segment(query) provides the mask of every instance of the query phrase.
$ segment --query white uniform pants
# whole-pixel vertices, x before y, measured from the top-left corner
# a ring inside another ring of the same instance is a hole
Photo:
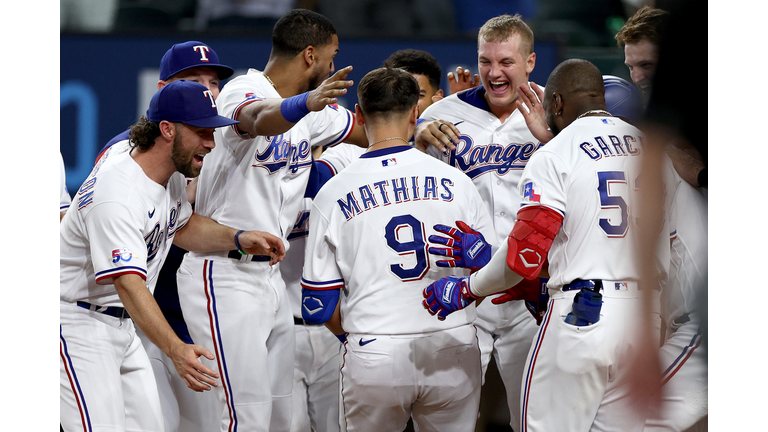
[[[157,388],[149,359],[135,331],[133,321],[129,318],[121,319],[85,309],[73,303],[60,302],[60,422],[64,431],[103,431],[107,432],[138,431],[163,432],[163,421]]]
[[[422,334],[394,335],[350,334],[344,346],[343,362],[341,370],[342,416],[342,431],[381,432],[402,432],[411,416],[416,431],[453,432],[474,432],[479,408],[481,372],[480,355],[474,326],[466,325],[452,329]]]
[[[578,290],[564,292],[551,290],[548,310],[529,354],[522,390],[523,399],[521,404],[522,424],[521,432],[643,431],[647,408],[634,406],[631,396],[632,388],[627,383],[633,371],[627,365],[640,347],[638,335],[644,321],[641,316],[641,290],[617,291],[603,290],[603,302],[598,323],[587,326],[577,326],[565,323],[566,315],[571,312],[573,300]],[[658,296],[654,296],[652,323],[658,323],[652,333],[659,335]],[[608,288],[612,283],[603,284]]]
[[[708,414],[708,376],[706,352],[701,346],[701,336],[698,318],[692,315],[692,319],[672,332],[660,350],[660,363],[663,369],[660,412],[652,412],[646,423],[645,431],[685,431],[691,427]]]
[[[165,432],[209,432],[217,430],[220,422],[219,417],[221,410],[220,404],[213,391],[198,392],[190,389],[179,375],[171,359],[147,338],[137,327],[137,333],[149,357],[158,388],[163,415]]]
[[[340,390],[339,386],[340,352],[341,345],[338,339],[323,325],[308,325],[298,324],[294,326],[296,339],[296,355],[294,372],[293,395],[293,414],[291,428],[291,432],[336,432],[340,431],[339,420],[339,398]]]
[[[492,304],[491,299],[496,296],[491,296],[477,306],[477,318],[474,325],[478,328],[478,336],[482,359],[483,384],[492,353],[505,388],[507,402],[510,414],[510,426],[517,432],[520,428],[520,393],[526,360],[532,342],[538,330],[535,319],[526,308],[524,301],[513,301],[498,305]]]
[[[201,356],[201,361],[220,374],[220,385],[214,388],[222,407],[220,427],[222,431],[236,430],[240,432],[263,431],[289,431],[291,419],[291,394],[294,358],[294,340],[293,317],[286,297],[285,286],[279,272],[279,264],[271,267],[265,262],[240,263],[228,258],[207,259],[189,252],[184,258],[177,274],[180,303],[192,339],[212,352],[217,359],[210,361]]]

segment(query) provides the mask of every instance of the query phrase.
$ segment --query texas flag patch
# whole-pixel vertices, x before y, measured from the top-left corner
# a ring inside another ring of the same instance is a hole
[[[396,159],[394,158],[390,158],[388,159],[382,160],[382,166],[385,167],[393,166],[397,164]]]
[[[529,182],[525,184],[524,189],[524,194],[523,198],[529,201],[534,202],[540,202],[540,194],[536,194],[535,191],[534,187],[533,182]]]

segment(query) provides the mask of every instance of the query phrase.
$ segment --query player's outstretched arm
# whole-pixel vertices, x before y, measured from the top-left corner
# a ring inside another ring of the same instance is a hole
[[[275,136],[286,132],[297,122],[312,111],[320,111],[328,105],[337,103],[339,97],[347,93],[347,88],[355,84],[350,80],[345,80],[353,66],[347,66],[328,78],[317,89],[284,99],[267,99],[256,101],[245,106],[239,111],[236,120],[241,121],[237,128],[254,136]]]
[[[459,141],[458,137],[461,133],[452,122],[445,120],[434,120],[430,121],[424,121],[418,124],[414,136],[414,144],[419,150],[424,151],[430,146],[434,146],[439,151],[444,154],[456,149],[456,145]]]
[[[529,129],[536,139],[542,143],[546,143],[554,137],[552,133],[548,128],[546,117],[542,102],[544,95],[543,89],[534,82],[520,85],[518,88],[519,99],[515,102],[518,109],[523,116]],[[530,91],[532,87],[535,91]]]
[[[285,256],[285,247],[282,239],[269,233],[258,231],[239,231],[235,229],[218,223],[209,218],[193,213],[186,225],[177,231],[174,238],[174,244],[186,250],[197,252],[206,252],[227,251],[235,249],[254,255],[268,255],[272,257],[270,266],[282,261]]]
[[[121,301],[135,323],[144,334],[167,355],[172,359],[177,370],[190,389],[197,391],[210,390],[211,386],[218,386],[218,373],[202,364],[197,358],[202,355],[211,360],[215,358],[210,351],[200,346],[187,344],[180,340],[168,323],[163,315],[152,294],[147,288],[143,279],[135,274],[125,274],[114,279],[114,283]]]

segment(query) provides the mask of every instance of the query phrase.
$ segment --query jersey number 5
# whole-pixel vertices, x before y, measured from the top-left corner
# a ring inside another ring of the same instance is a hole
[[[612,224],[609,218],[599,218],[599,226],[609,238],[622,238],[626,236],[629,225],[629,213],[628,206],[624,198],[620,194],[612,193],[610,186],[613,184],[620,184],[627,185],[625,174],[623,171],[607,171],[603,172],[597,172],[598,178],[598,188],[600,199],[601,209],[618,209],[620,212],[620,219],[618,224]],[[628,192],[628,188],[621,188]]]
[[[425,236],[424,224],[411,215],[394,216],[385,227],[385,236],[388,247],[402,256],[414,256],[416,263],[412,268],[404,268],[402,264],[394,264],[390,265],[390,270],[403,281],[421,280],[425,275],[429,268],[429,262],[427,254],[427,244],[424,240]]]

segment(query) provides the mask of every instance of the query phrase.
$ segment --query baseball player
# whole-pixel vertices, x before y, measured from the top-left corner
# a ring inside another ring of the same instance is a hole
[[[426,237],[435,233],[433,225],[460,220],[475,229],[472,253],[459,258],[469,266],[474,259],[486,253],[490,257],[490,246],[482,237],[494,238],[492,221],[471,181],[460,172],[425,155],[407,144],[417,122],[418,83],[410,74],[399,69],[381,68],[367,74],[359,83],[356,116],[372,144],[365,154],[326,183],[316,196],[311,210],[303,279],[303,319],[313,323],[328,322],[328,326],[337,336],[348,332],[341,369],[342,431],[403,431],[410,416],[419,431],[465,431],[474,429],[479,407],[481,368],[472,307],[443,321],[433,320],[414,302],[428,283],[448,274],[467,274],[467,270],[445,268],[428,258]]]
[[[418,113],[420,117],[424,110],[434,102],[443,98],[443,92],[440,88],[440,83],[442,71],[437,61],[432,55],[425,51],[410,49],[405,49],[394,52],[384,63],[384,67],[400,68],[412,74],[417,81],[420,89],[418,106],[419,110]]]
[[[627,366],[638,347],[637,338],[642,324],[640,284],[647,290],[657,288],[653,281],[641,280],[642,268],[636,249],[639,239],[655,231],[659,237],[653,242],[655,267],[663,281],[669,266],[669,240],[664,233],[674,233],[674,213],[670,211],[671,193],[666,194],[663,227],[640,234],[637,222],[637,190],[642,156],[645,152],[642,132],[606,111],[603,83],[599,70],[588,61],[575,59],[559,64],[548,79],[543,100],[548,124],[556,136],[533,156],[526,167],[520,183],[520,191],[524,198],[509,236],[485,267],[469,277],[443,279],[425,289],[425,305],[433,312],[446,314],[478,299],[536,276],[544,261],[549,260],[549,302],[547,312],[531,347],[525,369],[521,406],[522,419],[521,432],[536,431],[643,430],[645,418],[645,407],[634,406],[629,381],[632,369]],[[665,164],[666,174],[671,175],[671,164]],[[656,294],[656,314],[658,318],[658,298]]]
[[[213,392],[191,392],[176,371],[171,360],[141,332],[137,331],[150,358],[160,394],[166,432],[207,432],[217,429],[219,423],[216,417],[220,410],[218,400]],[[217,53],[208,45],[198,41],[189,41],[173,45],[161,58],[159,79],[157,86],[158,90],[170,83],[182,79],[199,83],[209,89],[214,99],[218,96],[220,82],[233,74],[233,69],[220,63]],[[176,272],[186,251],[172,244],[160,272],[154,293],[155,300],[169,323],[179,338],[188,343],[193,343],[184,320],[178,298],[176,278]],[[113,152],[129,151],[131,147],[127,130],[110,140],[101,153],[114,146]],[[197,177],[187,179],[187,198],[193,205]]]
[[[519,16],[502,15],[488,20],[478,32],[478,64],[482,85],[447,97],[426,109],[420,118],[427,120],[417,130],[415,142],[418,147],[431,143],[428,153],[461,170],[472,179],[493,219],[497,238],[491,241],[495,244],[503,243],[511,229],[522,197],[517,192],[521,174],[531,156],[552,136],[545,124],[543,111],[537,97],[528,86],[528,77],[534,68],[536,56],[533,50],[533,33]],[[497,305],[488,300],[477,307],[478,318],[476,322],[483,359],[483,376],[487,368],[492,351],[505,387],[512,429],[518,430],[520,422],[519,409],[521,383],[526,356],[537,329],[536,322],[521,300]],[[441,153],[438,149],[444,146],[451,153]],[[536,84],[531,84],[538,94],[542,91]],[[438,141],[432,136],[442,136],[442,141]]]
[[[187,344],[178,338],[162,315],[152,295],[158,274],[170,244],[175,242],[190,250],[205,250],[233,246],[246,253],[270,253],[274,264],[285,256],[281,240],[266,233],[238,231],[192,213],[186,197],[184,176],[196,177],[199,173],[205,156],[214,145],[213,130],[236,122],[218,115],[210,91],[202,85],[181,80],[168,85],[155,94],[146,115],[131,130],[131,140],[137,147],[129,152],[105,153],[77,192],[75,209],[69,211],[61,226],[60,271],[60,377],[61,423],[64,430],[126,430],[163,431],[163,422],[159,397],[149,359],[134,330],[138,327],[173,360],[178,373],[192,390],[204,391],[217,386],[219,375],[199,362],[198,356],[214,359],[213,354],[202,346]]]
[[[66,176],[64,163],[62,155],[60,151],[60,190],[61,188],[60,197],[60,221],[62,220],[65,214],[71,203],[71,197],[67,189],[66,184]]]
[[[301,209],[312,163],[311,152],[312,147],[332,145],[343,141],[364,142],[364,130],[354,128],[353,114],[335,104],[353,82],[345,80],[352,67],[347,67],[328,77],[334,70],[334,58],[338,50],[338,39],[332,24],[321,14],[296,8],[281,18],[275,26],[271,56],[263,72],[255,69],[230,81],[217,98],[219,113],[241,123],[234,127],[218,130],[215,137],[218,146],[206,159],[206,166],[199,179],[196,197],[196,212],[222,223],[255,228],[280,235],[286,243]],[[243,255],[233,249],[220,252],[186,254],[177,274],[181,305],[192,339],[218,353],[216,362],[205,362],[222,375],[222,386],[215,390],[223,407],[220,414],[222,431],[237,427],[246,430],[288,430],[291,423],[291,395],[294,359],[294,325],[279,266],[270,267],[265,256]]]

